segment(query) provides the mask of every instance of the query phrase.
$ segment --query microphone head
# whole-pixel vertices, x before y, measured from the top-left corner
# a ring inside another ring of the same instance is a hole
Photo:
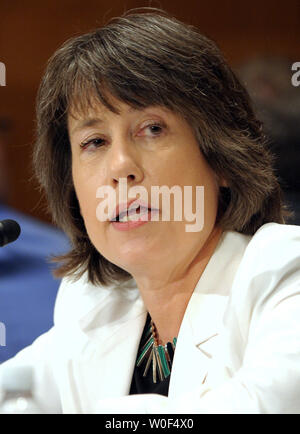
[[[0,221],[0,247],[2,247],[16,240],[19,236],[21,232],[21,229],[19,225],[16,221],[8,219]]]

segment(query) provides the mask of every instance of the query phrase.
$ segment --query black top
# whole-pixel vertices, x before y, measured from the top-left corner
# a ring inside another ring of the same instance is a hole
[[[168,396],[169,384],[170,375],[161,382],[158,377],[156,383],[153,382],[152,365],[148,370],[146,377],[142,377],[145,369],[146,361],[144,361],[138,368],[135,363],[135,368],[133,374],[131,386],[129,394],[137,394],[154,393],[166,396]],[[151,319],[149,314],[148,314],[145,326],[142,335],[137,355],[137,359],[145,342],[147,333],[149,329]]]

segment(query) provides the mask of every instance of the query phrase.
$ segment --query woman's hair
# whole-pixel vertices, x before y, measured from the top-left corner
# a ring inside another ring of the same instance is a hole
[[[106,285],[127,280],[133,276],[110,262],[97,251],[88,237],[80,211],[72,179],[71,152],[67,127],[67,116],[70,111],[83,111],[97,100],[116,113],[108,98],[110,94],[133,107],[142,108],[152,105],[161,105],[184,117],[193,129],[203,155],[216,174],[227,181],[228,188],[220,188],[217,222],[225,230],[232,230],[247,234],[254,234],[259,227],[268,222],[284,223],[284,216],[289,215],[282,203],[280,188],[272,169],[273,159],[267,148],[260,123],[254,115],[248,94],[228,65],[214,42],[204,36],[194,27],[180,22],[163,11],[150,9],[142,12],[130,11],[120,17],[112,19],[103,27],[81,36],[70,39],[59,48],[50,59],[39,89],[37,101],[37,136],[34,153],[34,168],[40,183],[46,194],[54,222],[66,232],[72,241],[73,248],[68,254],[57,258],[62,263],[55,274],[60,277],[68,275],[76,278],[87,272],[88,280],[93,283]]]

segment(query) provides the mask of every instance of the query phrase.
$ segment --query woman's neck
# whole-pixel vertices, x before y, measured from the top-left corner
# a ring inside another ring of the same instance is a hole
[[[155,325],[158,337],[161,344],[172,341],[174,337],[178,336],[183,317],[190,299],[195,288],[221,237],[222,231],[219,227],[215,227],[201,249],[191,261],[184,266],[181,275],[176,276],[176,279],[167,279],[164,277],[169,275],[164,268],[161,278],[159,280],[156,269],[155,279],[151,279],[148,283],[146,278],[140,279],[135,277],[136,282],[148,311]]]

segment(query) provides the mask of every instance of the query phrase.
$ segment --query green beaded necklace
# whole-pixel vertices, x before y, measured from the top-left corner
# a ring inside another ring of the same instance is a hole
[[[136,364],[138,368],[143,362],[143,361],[147,360],[143,376],[144,378],[147,374],[152,361],[153,382],[156,383],[158,375],[160,381],[162,381],[170,375],[174,353],[177,341],[177,338],[173,338],[173,343],[168,342],[166,345],[159,345],[157,339],[155,326],[152,320],[150,326],[146,335],[146,341],[142,348]]]

